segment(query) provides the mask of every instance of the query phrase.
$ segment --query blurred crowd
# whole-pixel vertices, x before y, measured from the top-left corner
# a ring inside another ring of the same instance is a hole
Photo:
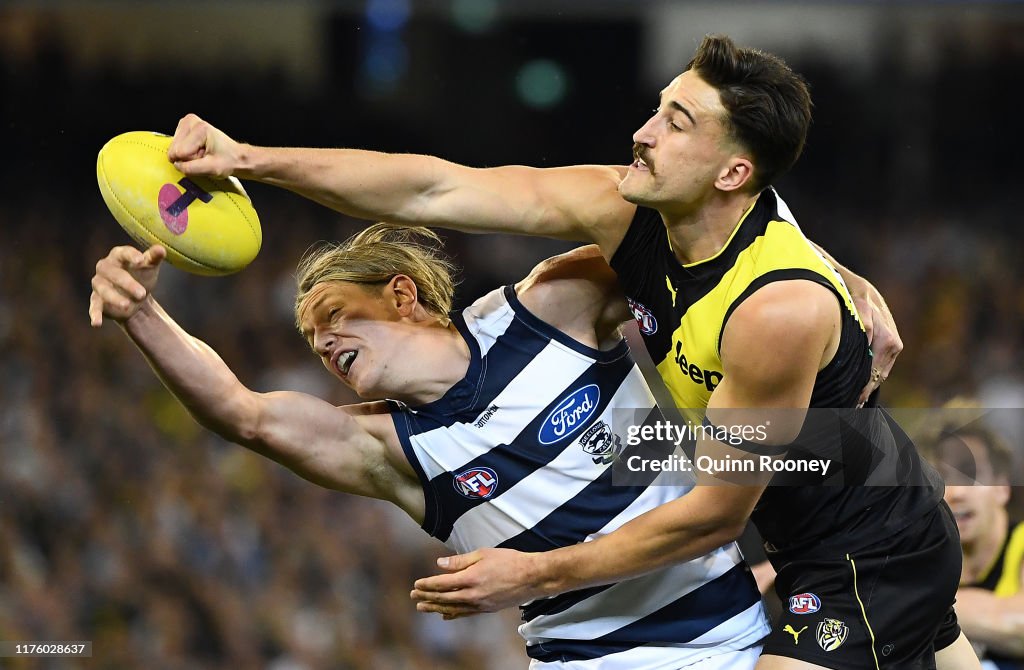
[[[8,190],[0,205],[0,640],[92,640],[92,661],[0,659],[2,668],[101,668],[441,669],[524,668],[527,660],[515,632],[516,612],[452,622],[416,613],[407,595],[413,579],[435,572],[433,561],[444,549],[387,504],[326,491],[199,428],[159,383],[132,345],[113,324],[90,330],[86,313],[92,265],[114,245],[129,241],[106,212],[90,176],[92,156],[107,137],[134,127],[94,109],[85,122],[64,124],[60,102],[28,108],[51,132],[43,140],[11,122],[8,150],[25,157],[26,169],[3,174]],[[844,203],[802,187],[797,174],[784,193],[806,231],[842,262],[874,281],[889,301],[907,347],[882,393],[884,405],[933,408],[956,396],[973,395],[985,407],[1024,407],[1024,266],[1020,263],[1021,229],[1006,224],[1006,212],[978,209],[970,218],[922,203],[911,213],[844,211]],[[249,188],[264,224],[264,250],[251,267],[236,276],[213,279],[190,276],[169,268],[163,272],[156,296],[185,328],[214,347],[244,383],[256,390],[299,389],[341,404],[355,400],[320,367],[293,329],[293,268],[304,249],[317,240],[345,238],[361,225],[267,187]],[[456,304],[462,307],[489,289],[521,278],[534,263],[567,245],[509,237],[448,235],[449,250],[464,269]],[[105,99],[95,89],[142,95],[147,90],[121,79],[74,80],[44,52],[28,76],[6,72],[5,118],[29,118],[11,111],[41,72],[72,99]],[[1016,483],[1021,483],[1023,428],[1018,412],[1000,429],[1016,451]],[[302,116],[288,101],[269,99],[260,114]],[[202,95],[221,95],[241,109],[248,105],[244,92],[210,87]],[[286,142],[291,136],[266,129],[256,137]],[[184,82],[170,76],[158,89],[170,90]],[[139,105],[158,105],[161,97],[150,93]],[[166,119],[189,110],[175,104]],[[255,126],[239,117],[239,124],[255,135]],[[432,149],[457,159],[442,144]]]

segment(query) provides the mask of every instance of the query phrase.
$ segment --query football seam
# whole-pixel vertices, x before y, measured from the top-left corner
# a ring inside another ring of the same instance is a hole
[[[110,187],[110,183],[107,177],[104,162],[100,161],[100,166],[107,189],[124,212],[138,225],[142,232],[150,237],[155,239],[157,244],[166,244],[158,237],[147,229],[132,213],[123,203],[114,190]],[[204,268],[217,271],[223,271],[223,269],[218,267],[201,262],[176,248],[174,248],[175,253]],[[153,148],[152,146],[139,142],[130,142],[132,143]]]
[[[262,245],[256,232],[252,222],[247,215],[235,201],[234,197],[246,197],[239,194],[229,193],[225,190],[224,193],[250,228],[250,231],[260,248]],[[143,141],[137,140],[121,140],[122,143],[146,147],[164,154],[162,147],[151,145]],[[212,269],[217,269],[212,266],[208,266],[200,262],[199,264]]]
[[[259,235],[257,235],[253,225],[246,213],[235,201],[235,196],[240,197],[245,197],[237,194],[230,194],[225,192],[229,200],[236,208],[241,216],[249,226],[254,239],[256,239],[260,247],[262,246],[261,241],[258,240]]]

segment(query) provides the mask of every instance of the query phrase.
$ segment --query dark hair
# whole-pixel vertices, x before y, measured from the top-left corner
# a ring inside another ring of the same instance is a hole
[[[978,441],[984,447],[992,475],[996,479],[1010,479],[1013,463],[1013,454],[1010,448],[1002,438],[989,428],[975,423],[966,426],[948,425],[943,428],[930,451],[941,459],[943,443],[954,443],[962,445],[965,438],[972,438]],[[990,484],[995,482],[981,482],[985,484]]]
[[[754,49],[737,47],[730,38],[722,35],[706,35],[686,69],[693,70],[707,83],[718,91],[722,103],[728,114],[727,131],[751,152],[754,165],[751,188],[757,193],[792,167],[802,152],[811,118],[811,100],[806,81],[776,56]]]

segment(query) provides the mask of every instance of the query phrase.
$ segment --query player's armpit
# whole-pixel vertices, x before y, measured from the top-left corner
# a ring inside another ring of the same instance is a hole
[[[336,407],[318,398],[297,392],[272,392],[255,395],[257,419],[251,432],[240,440],[248,447],[284,465],[305,479],[325,487],[349,493],[392,501],[420,521],[423,514],[423,501],[415,474],[400,449],[392,420],[378,402],[348,407]]]

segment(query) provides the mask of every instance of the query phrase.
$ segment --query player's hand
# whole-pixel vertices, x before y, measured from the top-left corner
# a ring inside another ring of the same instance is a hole
[[[194,114],[188,114],[179,121],[168,151],[168,158],[179,171],[189,176],[203,176],[223,178],[236,174],[241,165],[242,145],[218,129]]]
[[[89,308],[90,323],[94,327],[101,327],[104,315],[122,324],[132,317],[146,301],[157,281],[159,267],[167,252],[163,246],[155,245],[143,252],[131,246],[121,246],[113,248],[108,255],[96,264],[96,273],[93,277]]]
[[[466,554],[439,559],[438,565],[450,573],[417,580],[410,595],[419,611],[441,613],[447,620],[487,612],[493,612],[529,601],[544,594],[533,585],[536,573],[533,562],[538,555],[507,549],[485,548]]]
[[[873,353],[872,368],[868,383],[862,391],[858,400],[858,406],[862,406],[873,392],[888,378],[897,357],[902,351],[904,346],[897,329],[894,318],[882,296],[872,284],[864,280],[863,284],[853,296],[854,302],[865,328],[868,340]]]

